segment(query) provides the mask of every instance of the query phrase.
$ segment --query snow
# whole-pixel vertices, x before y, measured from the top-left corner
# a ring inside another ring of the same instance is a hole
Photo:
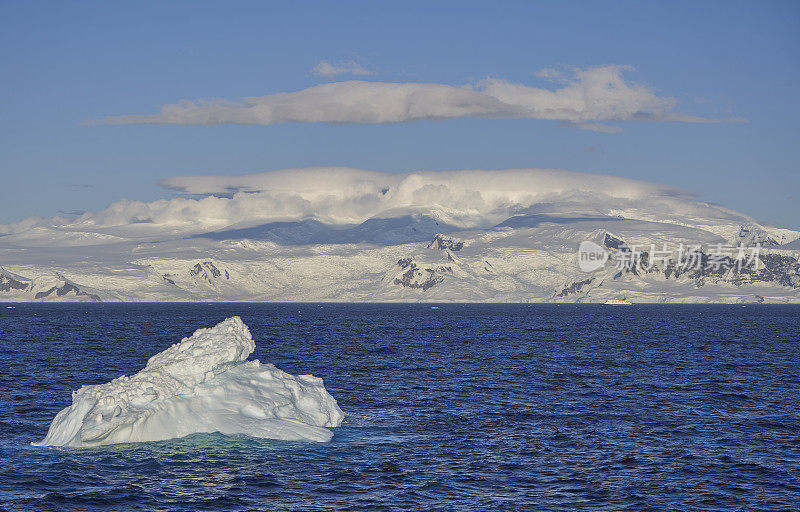
[[[635,180],[547,169],[522,169],[392,173],[327,167],[283,170],[236,176],[188,176],[169,178],[162,183],[177,192],[205,197],[181,197],[149,203],[122,200],[102,212],[88,212],[77,219],[35,219],[1,227],[0,260],[4,268],[18,273],[0,278],[0,301],[142,301],[527,302],[554,301],[600,302],[621,294],[637,302],[734,301],[800,302],[800,286],[784,286],[777,280],[738,285],[719,279],[662,282],[653,275],[614,278],[615,273],[581,273],[575,256],[582,241],[600,243],[607,231],[633,245],[752,245],[756,243],[796,259],[800,232],[760,225],[747,215],[700,201],[673,188]],[[464,243],[460,250],[447,250],[436,238],[437,232]],[[560,293],[593,275],[596,279],[577,293]],[[415,268],[397,264],[408,259]]]
[[[258,360],[246,361],[256,347],[249,330],[239,317],[231,317],[212,328],[199,329],[191,336],[150,358],[145,368],[131,376],[122,376],[104,384],[84,386],[73,393],[72,404],[56,415],[44,440],[34,445],[50,446],[88,447],[112,444],[163,440],[182,437],[190,434],[218,432],[229,435],[240,434],[263,438],[328,442],[334,434],[326,428],[339,426],[344,416],[335,399],[325,390],[322,379],[309,375],[292,376],[270,364],[262,364]]]
[[[104,301],[222,301],[445,302],[540,302],[544,301],[599,302],[622,295],[636,302],[751,302],[763,297],[766,302],[800,302],[800,288],[782,286],[776,282],[742,285],[711,279],[699,288],[693,280],[665,280],[654,275],[628,276],[624,279],[614,279],[615,272],[600,271],[589,274],[580,271],[576,255],[581,242],[591,240],[601,244],[606,232],[633,244],[702,244],[708,247],[727,241],[713,232],[696,227],[622,219],[541,216],[489,229],[463,230],[445,236],[465,243],[459,251],[440,250],[433,237],[419,242],[379,245],[367,243],[278,244],[259,240],[215,240],[195,238],[148,244],[136,243],[95,246],[88,262],[82,248],[45,248],[4,250],[0,236],[0,256],[5,274],[15,273],[17,280],[27,283],[39,276],[57,274],[69,279],[80,291],[97,295]],[[40,299],[25,290],[0,291],[0,299],[8,302],[41,300],[52,301],[87,299],[86,295],[52,293]],[[409,271],[400,267],[398,261],[410,259],[418,268],[407,284],[433,282],[427,289],[394,283]],[[557,296],[565,288],[593,276],[597,279],[579,293]],[[770,251],[796,257],[797,250],[774,248]],[[196,272],[198,264],[205,272]]]

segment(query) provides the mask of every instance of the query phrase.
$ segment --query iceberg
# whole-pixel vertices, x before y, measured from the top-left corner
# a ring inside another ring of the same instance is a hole
[[[112,444],[163,440],[182,437],[190,434],[219,432],[228,435],[238,434],[280,440],[329,441],[334,434],[327,428],[341,425],[343,414],[336,401],[324,387],[322,379],[309,375],[291,375],[269,364],[247,359],[256,347],[250,331],[239,317],[231,317],[212,328],[199,329],[191,336],[150,358],[144,369],[131,376],[121,376],[105,384],[83,386],[72,394],[72,404],[56,414],[44,440],[33,445],[45,446],[89,447]]]

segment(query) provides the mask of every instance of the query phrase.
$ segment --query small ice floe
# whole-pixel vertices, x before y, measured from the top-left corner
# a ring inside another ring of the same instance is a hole
[[[145,368],[131,376],[121,376],[105,384],[85,386],[72,393],[72,404],[56,415],[44,440],[34,445],[84,447],[122,443],[164,440],[199,433],[241,434],[270,439],[289,440],[329,441],[334,434],[327,428],[341,425],[343,414],[336,401],[324,387],[322,379],[309,375],[292,376],[270,364],[246,360],[256,347],[247,327],[239,317],[231,317],[212,328],[197,330],[193,335],[150,358]]]

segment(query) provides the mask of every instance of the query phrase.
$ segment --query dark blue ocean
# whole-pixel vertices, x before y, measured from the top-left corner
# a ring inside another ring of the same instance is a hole
[[[643,511],[800,511],[800,307],[755,305],[740,306],[638,305],[631,307],[580,305],[423,305],[251,304],[189,304],[91,305],[3,304],[0,308],[0,509],[13,511],[242,510],[420,510]],[[29,446],[44,437],[54,414],[71,403],[71,390],[140,371],[149,357],[202,327],[212,326],[230,315],[241,315],[257,342],[255,357],[294,374],[312,373],[322,379],[347,416],[330,443],[283,442],[204,434],[176,440],[88,449],[56,449]]]

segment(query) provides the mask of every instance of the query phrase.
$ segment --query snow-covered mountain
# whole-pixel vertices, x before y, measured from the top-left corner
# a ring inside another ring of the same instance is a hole
[[[58,300],[65,301],[98,302],[102,301],[99,295],[87,291],[85,287],[80,287],[70,280],[56,272],[38,275],[34,278],[26,278],[10,272],[0,266],[0,297],[5,300],[20,301],[43,301]]]
[[[800,232],[769,227],[733,210],[702,202],[679,190],[636,180],[554,170],[459,171],[395,174],[340,168],[316,168],[231,177],[184,177],[167,180],[167,187],[192,195],[148,203],[123,200],[100,212],[90,212],[78,218],[30,219],[0,227],[0,300],[241,301],[590,301],[624,298],[636,302],[800,302],[800,265],[797,258]],[[584,273],[579,265],[578,246],[592,241],[608,258],[603,266]]]

